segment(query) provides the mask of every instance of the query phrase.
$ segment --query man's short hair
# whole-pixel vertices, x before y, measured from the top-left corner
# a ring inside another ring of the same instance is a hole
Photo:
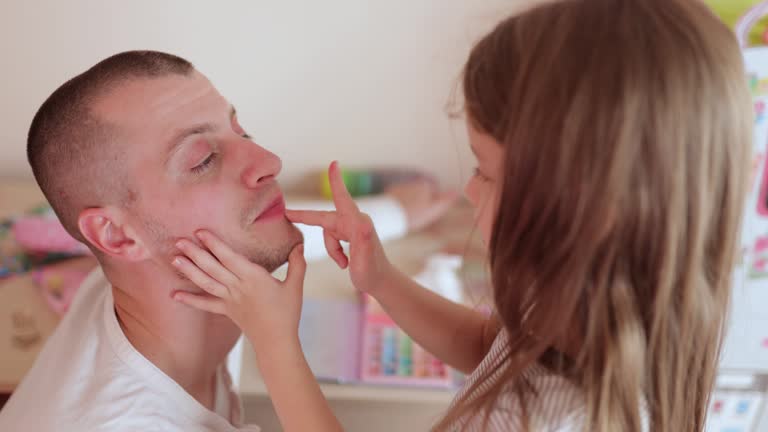
[[[189,61],[174,55],[153,51],[128,51],[111,56],[66,82],[53,92],[41,106],[34,117],[28,134],[27,156],[37,182],[66,230],[77,239],[84,241],[78,229],[78,217],[81,211],[87,208],[112,204],[124,204],[133,199],[129,180],[121,168],[121,156],[126,151],[113,144],[117,134],[117,128],[97,116],[93,108],[98,99],[114,88],[130,80],[146,78],[156,78],[172,75],[190,75],[195,68]]]

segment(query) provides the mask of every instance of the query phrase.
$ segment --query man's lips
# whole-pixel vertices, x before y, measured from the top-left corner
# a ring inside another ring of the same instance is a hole
[[[278,196],[278,197],[265,207],[265,208],[254,220],[254,222],[261,222],[272,219],[284,217],[285,211],[285,204],[284,200],[282,196]]]

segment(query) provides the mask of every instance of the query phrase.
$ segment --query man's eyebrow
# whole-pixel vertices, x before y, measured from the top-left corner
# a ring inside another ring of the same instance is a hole
[[[202,123],[175,131],[172,138],[168,141],[166,154],[170,156],[185,139],[192,135],[207,133],[215,130],[216,126],[210,123]]]
[[[200,123],[202,124],[193,125],[189,127],[177,130],[169,141],[168,141],[166,154],[168,158],[185,139],[192,135],[201,134],[215,131],[218,127],[211,123]],[[235,107],[230,105],[229,114],[231,121],[236,115],[236,111]]]

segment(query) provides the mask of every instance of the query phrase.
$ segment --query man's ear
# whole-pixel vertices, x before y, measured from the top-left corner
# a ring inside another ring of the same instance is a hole
[[[125,222],[121,212],[116,209],[108,207],[98,207],[83,210],[78,217],[78,228],[86,241],[108,256],[130,261],[140,261],[150,257],[150,253],[136,233]]]

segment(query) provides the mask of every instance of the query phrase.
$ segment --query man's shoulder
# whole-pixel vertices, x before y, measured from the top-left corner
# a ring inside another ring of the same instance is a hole
[[[37,398],[27,389],[21,393],[13,395],[4,409],[0,413],[0,430],[71,431],[171,431],[182,430],[189,425],[179,424],[178,413],[166,403],[164,396],[138,381],[124,375],[119,375],[110,379],[105,375],[96,374],[93,378],[79,384],[70,381],[63,389],[36,389]]]
[[[78,291],[72,306],[41,350],[32,366],[16,389],[0,414],[0,430],[6,430],[3,425],[15,425],[10,430],[48,430],[46,422],[84,419],[88,418],[88,412],[78,413],[73,407],[82,404],[99,404],[116,385],[125,385],[124,380],[114,378],[126,367],[117,358],[105,332],[103,318],[108,284],[99,270],[91,273]],[[30,428],[20,429],[16,424],[37,426]],[[65,426],[49,425],[58,430],[66,430]],[[135,386],[127,386],[126,391],[135,390]]]
[[[119,403],[115,404],[105,404],[97,403],[92,406],[86,407],[79,407],[66,412],[54,412],[47,410],[36,411],[31,409],[20,412],[16,410],[3,410],[0,414],[0,430],[33,430],[39,432],[54,432],[107,431],[111,432],[158,431],[164,431],[178,432],[189,430],[190,425],[180,424],[178,420],[171,417],[171,412],[163,412],[159,407],[149,410],[137,409],[130,409],[120,412],[125,406]]]
[[[102,375],[110,372],[104,362],[112,359],[112,352],[105,326],[104,311],[109,305],[105,304],[108,300],[105,290],[109,288],[99,269],[88,276],[76,295],[72,306],[42,348],[30,369],[14,393],[14,398],[18,392],[22,394],[32,391],[38,397],[45,399],[56,395],[62,386],[75,386],[79,388]]]
[[[72,422],[72,431],[102,431],[106,432],[163,431],[177,432],[188,431],[192,425],[183,423],[184,419],[180,419],[179,415],[161,404],[136,408],[127,407],[122,404],[116,404],[125,411],[120,412],[117,406],[108,405],[96,410],[87,407],[88,412]]]

